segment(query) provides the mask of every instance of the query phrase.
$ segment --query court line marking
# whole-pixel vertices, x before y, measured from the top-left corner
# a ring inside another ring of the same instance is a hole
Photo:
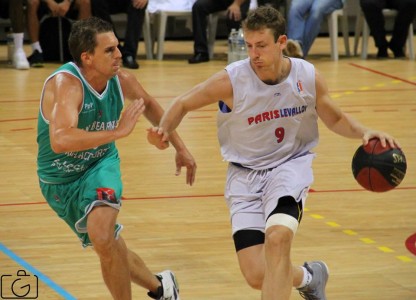
[[[328,226],[334,228],[340,228],[341,232],[349,236],[357,236],[358,240],[367,245],[373,245],[377,249],[382,252],[388,254],[393,254],[397,251],[387,246],[379,245],[373,238],[360,236],[359,232],[349,229],[343,229],[342,225],[336,222],[332,221],[328,221],[323,215],[317,214],[305,207],[304,211],[309,213],[308,216],[316,220],[321,221]],[[407,249],[411,254],[416,255],[416,233],[412,234],[406,241],[405,245]],[[413,258],[406,255],[399,255],[394,257],[404,263],[414,263],[415,261]]]
[[[37,269],[31,265],[8,248],[0,242],[0,251],[10,258],[25,269],[30,273],[37,276],[39,280],[43,282],[50,288],[56,292],[59,295],[65,299],[70,300],[76,300],[76,298],[52,280]],[[5,275],[4,273],[0,275]]]
[[[359,65],[354,63],[350,63],[350,65],[360,69],[362,69],[376,74],[389,78],[402,82],[407,83],[412,85],[416,85],[416,82],[412,81],[402,78],[392,75],[379,71]]]

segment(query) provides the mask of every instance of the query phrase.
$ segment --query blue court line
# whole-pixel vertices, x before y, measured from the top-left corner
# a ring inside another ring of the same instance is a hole
[[[7,255],[8,256],[13,260],[20,265],[30,273],[35,275],[48,286],[65,299],[70,300],[76,300],[76,298],[70,294],[65,290],[57,284],[54,282],[48,277],[32,266],[9,249],[0,242],[0,251]]]

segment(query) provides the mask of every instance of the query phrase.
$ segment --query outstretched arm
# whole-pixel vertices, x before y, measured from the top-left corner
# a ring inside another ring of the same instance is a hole
[[[174,100],[164,114],[160,122],[159,127],[153,127],[148,130],[148,141],[152,144],[159,148],[161,148],[166,141],[171,141],[174,136],[174,131],[188,112],[219,101],[220,100],[224,101],[232,109],[232,86],[226,71],[221,71],[215,74],[204,82],[199,84],[184,94],[174,99]]]
[[[154,127],[152,131],[162,135],[162,141],[166,141],[170,139],[170,135],[179,125],[185,115],[189,112],[211,104],[216,103],[220,100],[224,102],[232,109],[233,105],[232,100],[233,94],[231,82],[226,71],[222,70],[209,78],[205,81],[197,85],[190,90],[175,98],[164,114],[159,125],[159,129]]]
[[[152,125],[156,126],[158,125],[163,114],[163,110],[159,103],[154,98],[148,94],[137,80],[131,73],[124,71],[120,71],[119,74],[120,81],[124,94],[127,99],[143,99],[146,108],[144,112],[145,117],[150,121]],[[186,167],[187,171],[186,176],[186,183],[192,185],[195,179],[196,168],[196,164],[194,159],[179,136],[176,132],[173,132],[169,141],[159,142],[157,147],[160,149],[164,149],[168,147],[170,141],[175,148],[176,152],[176,168],[175,175],[180,175],[182,167]]]
[[[328,128],[339,135],[350,138],[361,138],[364,146],[366,145],[371,138],[376,138],[380,139],[382,146],[385,147],[387,143],[392,147],[400,147],[399,143],[389,134],[384,132],[370,129],[366,127],[356,120],[342,111],[332,100],[330,97],[327,85],[323,77],[316,70],[316,95],[317,101],[316,106],[318,114],[321,119]]]

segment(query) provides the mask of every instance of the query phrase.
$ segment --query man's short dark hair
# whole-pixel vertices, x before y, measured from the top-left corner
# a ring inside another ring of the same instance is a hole
[[[101,33],[112,32],[113,30],[112,24],[99,18],[95,17],[92,17],[87,19],[76,21],[72,26],[72,27],[68,42],[69,50],[73,59],[77,65],[81,65],[81,55],[83,52],[94,53],[95,48],[97,45],[97,41],[96,36]]]

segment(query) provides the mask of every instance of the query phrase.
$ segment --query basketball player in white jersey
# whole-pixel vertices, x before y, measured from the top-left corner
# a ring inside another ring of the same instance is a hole
[[[148,141],[161,149],[168,140],[169,135],[179,124],[186,113],[216,102],[220,105],[218,116],[218,136],[223,157],[229,164],[225,192],[225,196],[230,212],[233,236],[241,271],[250,286],[262,291],[262,300],[290,299],[292,287],[296,287],[305,299],[326,299],[325,290],[329,272],[325,263],[321,261],[306,262],[303,266],[293,266],[290,257],[290,249],[301,218],[308,190],[313,181],[312,162],[314,155],[311,151],[318,143],[318,129],[317,122],[319,117],[329,129],[344,137],[361,139],[365,145],[371,137],[379,138],[384,147],[387,143],[394,147],[400,146],[393,137],[385,133],[368,129],[341,111],[330,98],[325,81],[312,64],[300,59],[284,57],[281,51],[286,47],[285,22],[281,14],[273,7],[263,6],[250,12],[243,26],[249,58],[231,64],[205,81],[175,99],[162,118],[158,128],[149,129]]]

